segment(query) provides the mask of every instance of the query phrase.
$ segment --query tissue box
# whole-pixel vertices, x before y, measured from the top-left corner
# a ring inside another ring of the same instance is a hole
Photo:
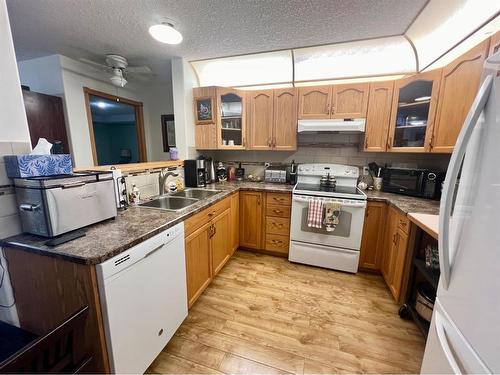
[[[4,156],[6,170],[8,178],[19,178],[57,175],[68,174],[72,174],[72,162],[69,154],[52,154],[50,155],[12,155]]]

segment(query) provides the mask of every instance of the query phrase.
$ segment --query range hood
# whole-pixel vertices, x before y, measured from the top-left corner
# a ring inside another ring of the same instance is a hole
[[[298,133],[305,132],[364,132],[366,119],[362,118],[357,118],[353,119],[324,119],[298,120]]]

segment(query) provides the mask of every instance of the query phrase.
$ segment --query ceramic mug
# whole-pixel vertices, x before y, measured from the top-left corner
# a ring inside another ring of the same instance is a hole
[[[378,191],[380,191],[382,188],[382,184],[383,178],[381,177],[373,177],[374,185],[374,189]]]
[[[234,140],[229,140],[228,145],[230,146],[234,146],[235,144]]]

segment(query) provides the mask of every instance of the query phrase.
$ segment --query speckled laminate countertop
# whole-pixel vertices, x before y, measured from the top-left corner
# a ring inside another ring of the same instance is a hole
[[[22,234],[4,239],[0,244],[5,247],[20,249],[44,255],[60,258],[78,263],[89,264],[98,264],[167,229],[210,206],[239,190],[253,190],[275,192],[291,192],[294,187],[290,185],[246,182],[229,182],[209,186],[209,188],[221,190],[221,192],[211,197],[199,201],[193,205],[178,212],[174,212],[148,208],[134,207],[118,212],[118,216],[114,219],[109,220],[87,227],[85,236],[55,247],[46,246],[47,239],[39,236]]]
[[[204,199],[185,209],[178,212],[173,212],[149,208],[131,207],[124,211],[120,211],[115,219],[96,224],[86,228],[86,236],[55,247],[46,246],[47,238],[26,234],[22,234],[4,239],[0,244],[5,247],[14,248],[85,264],[98,264],[165,230],[212,205],[239,190],[249,190],[273,192],[292,192],[293,186],[284,184],[241,182],[228,182],[209,186],[209,188],[221,190],[221,192],[211,197]],[[406,214],[412,212],[438,214],[440,202],[388,193],[367,191],[368,200],[387,202]]]
[[[405,214],[412,212],[439,215],[439,201],[421,198],[407,196],[398,194],[376,191],[366,191],[368,200],[385,202],[398,209]]]

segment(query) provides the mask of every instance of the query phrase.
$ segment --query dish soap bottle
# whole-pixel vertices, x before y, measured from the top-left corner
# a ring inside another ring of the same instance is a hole
[[[129,203],[132,205],[138,205],[140,202],[140,192],[136,185],[134,184],[133,183],[131,192],[129,195]]]

